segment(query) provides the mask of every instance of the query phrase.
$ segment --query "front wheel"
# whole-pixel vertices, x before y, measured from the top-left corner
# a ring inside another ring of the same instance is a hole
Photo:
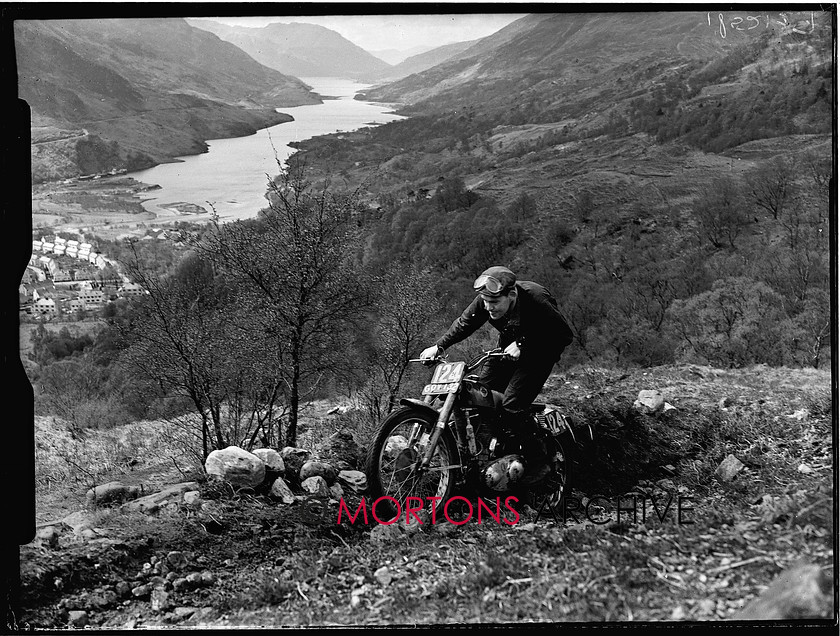
[[[399,509],[387,498],[376,504],[376,516],[383,521],[388,521],[405,511],[407,503],[416,511],[421,503],[416,499],[408,501],[409,497],[421,498],[424,510],[432,512],[432,504],[437,511],[445,504],[453,492],[458,464],[458,455],[455,442],[447,430],[441,435],[428,468],[422,471],[420,464],[436,422],[432,415],[407,406],[391,414],[383,423],[368,451],[366,462],[366,472],[372,505],[382,497],[390,497],[397,501]],[[440,499],[426,499],[436,496]]]

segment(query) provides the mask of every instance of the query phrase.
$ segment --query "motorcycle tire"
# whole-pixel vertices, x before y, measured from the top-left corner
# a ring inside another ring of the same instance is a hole
[[[527,488],[527,492],[523,493],[525,502],[532,508],[548,515],[562,513],[565,499],[570,495],[573,479],[573,458],[572,454],[574,445],[570,439],[562,437],[551,437],[550,455],[552,459],[552,471],[544,480]]]
[[[371,506],[377,501],[375,515],[380,521],[390,521],[405,511],[408,497],[420,497],[423,501],[425,510],[434,515],[441,510],[452,494],[456,481],[458,458],[457,446],[451,434],[447,430],[442,433],[428,470],[421,476],[416,470],[423,452],[422,441],[425,433],[431,434],[436,423],[432,415],[406,406],[394,412],[385,419],[368,450],[365,467]],[[417,441],[409,449],[408,442],[412,428],[417,423],[421,424],[422,432]],[[399,509],[389,500],[381,497],[390,497],[398,502]],[[417,509],[419,502],[411,501],[412,509]],[[427,497],[440,497],[429,501]]]

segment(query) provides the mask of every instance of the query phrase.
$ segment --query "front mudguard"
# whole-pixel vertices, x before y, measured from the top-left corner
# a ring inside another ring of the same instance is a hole
[[[398,401],[402,406],[419,409],[432,417],[432,418],[436,422],[440,412],[428,403],[422,400],[411,398],[402,398]]]

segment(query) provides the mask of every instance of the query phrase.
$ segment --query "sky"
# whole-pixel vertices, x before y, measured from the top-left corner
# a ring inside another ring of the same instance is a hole
[[[225,16],[214,19],[229,25],[262,27],[272,22],[301,22],[319,25],[337,32],[351,42],[368,51],[395,49],[405,51],[420,47],[430,48],[456,42],[468,41],[488,36],[526,14],[520,13],[485,14],[479,13],[462,13],[458,14],[413,14],[284,16],[264,17],[251,16],[238,18]],[[203,18],[212,18],[210,14],[203,14]]]

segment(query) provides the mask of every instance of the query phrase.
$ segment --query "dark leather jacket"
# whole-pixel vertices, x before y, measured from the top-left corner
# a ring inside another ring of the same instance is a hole
[[[479,294],[452,324],[447,332],[435,343],[444,349],[467,338],[488,321],[500,332],[498,346],[503,349],[516,340],[520,348],[523,359],[547,359],[558,360],[566,346],[573,341],[573,333],[558,309],[556,300],[545,287],[530,281],[520,281],[516,283],[517,293],[517,302],[500,320],[491,320]]]

